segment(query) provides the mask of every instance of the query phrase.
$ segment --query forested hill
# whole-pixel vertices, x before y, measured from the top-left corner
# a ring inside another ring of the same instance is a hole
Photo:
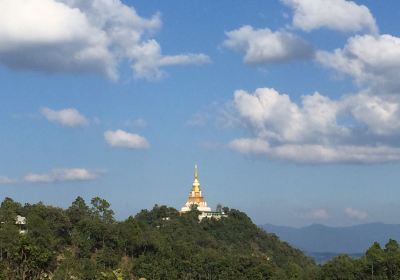
[[[7,198],[2,203],[0,209],[0,279],[138,279],[142,277],[149,279],[277,279],[315,279],[318,267],[300,251],[279,240],[275,235],[268,234],[254,225],[247,215],[235,209],[224,209],[228,216],[219,221],[205,219],[201,222],[198,221],[198,212],[194,210],[181,216],[176,209],[163,206],[156,206],[151,210],[143,210],[134,217],[130,217],[124,221],[116,221],[108,202],[99,198],[92,199],[89,206],[82,198],[78,197],[67,210],[39,203],[22,205]],[[27,218],[27,232],[22,234],[15,221],[17,214]]]

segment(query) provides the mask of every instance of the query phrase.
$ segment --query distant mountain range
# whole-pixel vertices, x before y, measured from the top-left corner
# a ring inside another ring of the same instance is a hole
[[[319,224],[314,224],[306,227],[298,228],[268,224],[260,226],[270,233],[274,233],[281,239],[311,255],[318,261],[319,257],[323,259],[327,256],[334,256],[340,254],[347,254],[355,256],[365,252],[375,241],[379,242],[382,246],[391,238],[400,241],[400,225],[377,223],[371,223],[345,227],[331,227]]]

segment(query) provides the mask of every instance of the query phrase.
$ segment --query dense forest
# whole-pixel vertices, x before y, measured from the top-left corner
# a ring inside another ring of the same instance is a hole
[[[317,265],[300,251],[279,240],[275,235],[267,233],[253,224],[247,215],[237,210],[224,208],[225,212],[228,216],[220,220],[208,219],[198,220],[198,212],[194,209],[190,212],[180,215],[176,209],[157,205],[151,210],[143,210],[135,216],[122,221],[117,221],[107,201],[97,197],[92,199],[89,205],[79,196],[68,209],[64,209],[45,205],[41,203],[22,205],[6,197],[0,205],[0,279],[122,279],[236,279],[273,279],[277,280],[296,279],[400,279],[400,252],[398,244],[392,240],[382,249],[378,244],[374,244],[361,259],[355,260],[345,256],[339,256],[321,267]],[[17,215],[26,217],[26,232],[20,233],[21,225],[16,224]]]
[[[346,255],[339,256],[334,258],[330,261],[322,266],[319,273],[319,279],[351,280],[396,280],[400,279],[400,247],[396,240],[389,240],[382,249],[379,243],[375,243],[368,249],[363,257],[356,259],[350,257]]]
[[[252,223],[246,215],[236,210],[224,209],[228,216],[219,221],[206,219],[199,223],[197,210],[181,215],[177,210],[163,206],[155,206],[151,211],[143,210],[134,217],[130,217],[124,221],[116,221],[108,201],[98,198],[93,198],[88,206],[82,198],[78,197],[67,210],[45,205],[41,203],[21,205],[8,198],[2,202],[0,210],[1,227],[0,231],[1,279],[195,279],[309,279],[315,272],[315,264],[298,250],[292,248],[287,244],[279,241],[276,236],[267,234]],[[14,223],[17,215],[26,217],[27,231],[23,234],[19,233],[20,227]]]

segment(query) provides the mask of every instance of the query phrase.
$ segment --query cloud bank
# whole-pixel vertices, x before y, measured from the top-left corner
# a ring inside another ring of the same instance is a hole
[[[320,163],[347,162],[370,163],[396,161],[400,161],[400,148],[395,140],[400,138],[400,102],[399,98],[388,99],[362,93],[355,95],[345,96],[338,100],[333,100],[318,93],[303,96],[301,106],[293,102],[288,95],[280,93],[273,88],[259,88],[253,94],[242,90],[235,91],[233,101],[234,117],[239,119],[243,125],[254,137],[233,139],[228,146],[241,153],[266,156],[272,158],[305,163]]]
[[[161,20],[158,13],[150,18],[144,18],[139,16],[133,7],[126,5],[119,0],[2,0],[0,4],[0,63],[14,69],[38,71],[52,73],[56,72],[67,73],[92,73],[104,75],[113,80],[118,79],[120,63],[128,62],[131,66],[135,78],[156,79],[162,77],[164,73],[161,68],[174,65],[197,64],[207,63],[211,60],[205,54],[193,54],[163,55],[159,43],[150,36],[161,27]]]
[[[379,34],[375,20],[368,8],[352,1],[338,0],[282,0],[283,3],[293,9],[293,26],[304,31],[310,31],[321,28],[326,28],[342,32],[367,32],[367,34],[350,36],[343,48],[332,51],[317,51],[315,56],[316,62],[335,71],[341,76],[350,77],[357,86],[356,92],[345,95],[338,93],[339,99],[333,99],[317,92],[302,96],[298,103],[291,100],[289,96],[271,88],[260,88],[251,93],[241,90],[235,91],[231,107],[231,123],[239,124],[249,132],[249,137],[235,138],[229,143],[229,147],[241,153],[256,155],[283,160],[305,163],[371,163],[400,161],[400,81],[397,76],[400,71],[400,38],[389,34]],[[254,30],[249,26],[227,33],[228,39],[225,43],[228,47],[244,52],[246,63],[268,63],[277,58],[290,58],[290,52],[284,51],[284,40],[279,40],[281,32],[274,33],[269,30]],[[276,51],[274,56],[271,48]]]

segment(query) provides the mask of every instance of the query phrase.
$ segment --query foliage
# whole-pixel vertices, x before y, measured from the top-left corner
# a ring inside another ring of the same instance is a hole
[[[237,210],[219,207],[228,216],[220,220],[204,219],[199,223],[198,216],[199,212],[195,209],[182,215],[176,209],[157,205],[151,210],[144,210],[122,221],[115,220],[114,213],[106,200],[95,197],[88,206],[83,198],[78,197],[68,209],[47,206],[42,203],[21,205],[8,198],[3,201],[0,208],[0,279],[53,279],[57,280],[72,279],[108,280],[135,279],[260,279],[282,280],[291,279],[399,279],[400,271],[400,256],[397,242],[391,240],[383,249],[374,244],[363,259],[357,261],[345,256],[338,257],[320,268],[300,251],[279,240],[277,236],[265,232],[252,223],[247,215]],[[18,214],[27,218],[27,233],[21,233],[14,220]],[[373,273],[374,278],[367,278]]]
[[[345,255],[336,257],[321,267],[319,279],[324,280],[395,280],[400,279],[400,248],[398,243],[394,240],[389,240],[384,249],[377,243],[375,243],[368,249],[363,257],[359,259],[353,259]]]
[[[317,266],[300,251],[279,240],[277,236],[265,232],[252,223],[247,215],[237,210],[219,207],[228,216],[220,220],[208,219],[198,220],[199,212],[194,208],[189,212],[181,215],[175,208],[155,205],[152,210],[142,210],[135,217],[131,216],[123,221],[116,221],[109,204],[106,200],[95,197],[88,206],[83,198],[78,197],[68,209],[47,206],[42,203],[21,205],[9,198],[4,199],[0,207],[0,280],[51,279],[57,280],[74,279],[105,280],[148,279],[256,279],[283,280],[287,279],[322,280],[389,280],[400,279],[400,247],[396,241],[390,239],[383,249],[378,243],[374,243],[360,260],[345,255],[336,257],[322,266]],[[27,218],[26,232],[20,233],[20,226],[15,223],[18,214]]]

